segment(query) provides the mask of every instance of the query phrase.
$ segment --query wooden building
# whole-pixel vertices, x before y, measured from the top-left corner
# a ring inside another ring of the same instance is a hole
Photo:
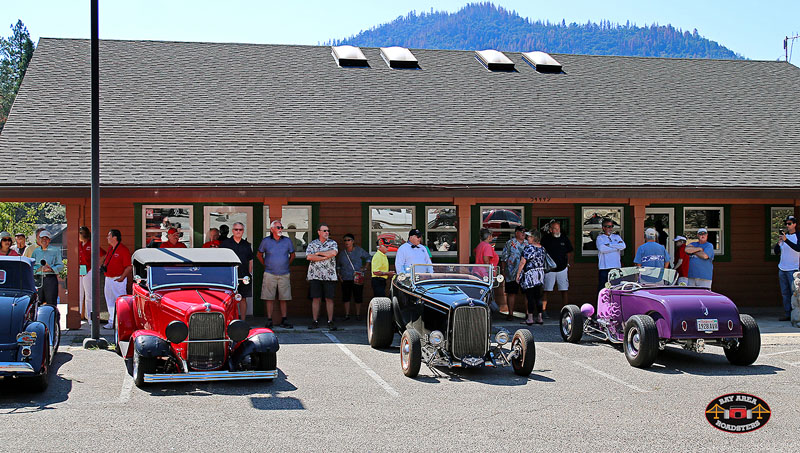
[[[316,236],[316,224],[327,222],[337,242],[348,231],[370,252],[379,234],[402,242],[412,226],[422,230],[436,262],[468,262],[482,224],[495,230],[500,248],[517,223],[531,227],[559,218],[576,248],[570,270],[570,301],[585,302],[595,298],[597,259],[593,244],[603,216],[613,217],[628,245],[623,262],[629,264],[646,228],[660,223],[670,239],[679,234],[692,238],[699,227],[707,228],[716,249],[713,288],[743,306],[780,306],[776,261],[770,249],[785,216],[800,207],[796,130],[800,117],[800,70],[784,62],[553,55],[560,68],[538,55],[444,50],[352,49],[306,46],[122,41],[101,41],[101,229],[120,228],[124,242],[137,248],[162,237],[168,224],[179,228],[187,245],[201,247],[207,228],[242,220],[249,240],[257,247],[271,220],[282,219],[299,252],[292,269],[294,299],[289,316],[309,315],[302,247]],[[8,201],[59,201],[67,206],[69,262],[77,262],[77,227],[90,224],[90,48],[87,40],[41,39],[0,139],[0,151],[8,163],[0,169],[0,199]],[[69,327],[78,323],[77,291],[70,291]],[[70,266],[69,288],[77,287],[77,267]],[[256,265],[256,297],[262,270]]]

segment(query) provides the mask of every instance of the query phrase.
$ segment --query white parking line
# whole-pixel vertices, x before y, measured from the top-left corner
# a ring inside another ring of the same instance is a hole
[[[332,334],[327,332],[323,333],[346,354],[390,395],[394,397],[399,397],[399,393],[385,381],[373,370],[369,367],[354,354]]]
[[[537,351],[544,351],[561,359],[569,361],[581,367],[591,371],[617,383],[627,387],[638,392],[647,393],[648,391],[640,388],[632,384],[630,384],[616,377],[583,363],[576,360],[572,360],[560,354],[537,345]]]
[[[126,403],[130,398],[134,382],[132,377],[127,372],[127,367],[125,370],[121,391],[119,397],[119,403]]]
[[[783,354],[798,352],[800,352],[800,349],[792,349],[794,350],[782,351],[766,354],[761,354],[765,357],[773,356]]]

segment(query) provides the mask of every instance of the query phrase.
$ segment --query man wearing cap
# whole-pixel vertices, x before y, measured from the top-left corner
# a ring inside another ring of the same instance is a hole
[[[24,256],[26,251],[28,247],[26,243],[26,235],[19,232],[15,234],[15,238],[16,244],[12,248],[19,256]]]
[[[638,248],[634,259],[634,264],[638,267],[652,267],[662,269],[668,267],[670,260],[669,255],[664,246],[657,242],[658,234],[656,230],[652,228],[645,229],[645,243]],[[655,275],[650,275],[640,274],[640,278],[644,281],[653,283],[663,280]]]
[[[426,248],[420,244],[422,236],[421,230],[416,229],[412,229],[409,233],[408,241],[403,244],[398,248],[395,259],[395,266],[397,274],[404,273],[410,273],[413,264],[432,264],[430,257]],[[432,272],[432,269],[420,269],[417,271],[428,272]]]
[[[714,248],[712,244],[708,242],[708,232],[706,228],[701,228],[697,230],[698,241],[693,242],[685,247],[685,252],[691,256],[688,274],[689,282],[689,286],[696,286],[710,289],[712,284],[713,270]]]
[[[24,253],[24,256],[31,258],[33,251],[41,246],[40,237],[40,233],[46,229],[42,227],[40,227],[35,230],[35,245],[33,244],[27,247]]]
[[[103,263],[100,269],[104,273],[105,279],[104,291],[109,317],[107,324],[102,327],[105,329],[114,329],[114,324],[115,304],[118,297],[126,294],[127,288],[127,279],[132,273],[132,268],[131,255],[129,250],[125,245],[121,243],[121,232],[117,229],[111,229],[107,235],[107,239],[109,246],[108,252],[105,256]]]
[[[168,240],[166,242],[162,242],[159,248],[187,248],[185,244],[179,241],[180,232],[175,228],[169,228],[167,232],[167,236]]]
[[[60,247],[50,248],[51,234],[46,230],[42,230],[39,234],[39,241],[41,245],[32,252],[32,257],[34,261],[34,273],[40,273],[44,275],[42,286],[39,290],[39,302],[55,305],[57,304],[58,290],[58,280],[57,275],[63,268],[63,261]]]
[[[796,230],[797,226],[796,218],[790,214],[785,221],[786,231],[782,230],[777,243],[774,247],[774,252],[781,258],[778,264],[779,274],[779,282],[785,315],[779,318],[779,321],[790,321],[792,307],[791,304],[793,273],[798,271],[798,266],[800,259],[800,245],[798,241]]]
[[[621,257],[626,247],[625,243],[619,235],[613,232],[614,224],[613,220],[609,218],[602,218],[602,234],[598,235],[596,241],[596,245],[598,252],[598,263],[599,267],[598,282],[598,292],[604,288],[608,280],[608,274],[610,269],[621,268]]]
[[[395,274],[395,272],[389,270],[389,263],[386,254],[388,251],[388,239],[384,238],[377,239],[378,250],[372,258],[371,265],[372,274],[371,283],[374,297],[386,297],[386,285],[387,279]]]
[[[689,281],[688,276],[690,257],[685,251],[686,243],[686,237],[678,235],[674,240],[675,246],[676,260],[674,264],[674,268],[678,273],[678,279],[677,283],[680,285],[688,285]]]
[[[19,255],[14,249],[13,251],[11,234],[3,230],[0,234],[0,256],[19,256]]]

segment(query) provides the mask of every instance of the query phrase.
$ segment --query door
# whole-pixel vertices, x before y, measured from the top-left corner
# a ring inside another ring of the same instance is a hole
[[[253,244],[253,206],[222,206],[205,206],[203,218],[203,244],[209,240],[208,234],[209,228],[225,229],[226,226],[229,231],[227,237],[231,237],[233,225],[236,221],[243,224],[245,229],[243,237],[257,248],[258,244]],[[247,315],[253,315],[253,297],[247,297]]]
[[[674,249],[675,227],[675,221],[674,208],[647,207],[644,224],[645,229],[649,228],[653,228],[658,232],[657,242],[665,246],[670,256],[671,262],[674,263]]]

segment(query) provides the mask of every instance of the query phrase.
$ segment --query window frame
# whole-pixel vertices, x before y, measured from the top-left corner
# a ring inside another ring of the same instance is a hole
[[[773,246],[777,241],[772,235],[773,231],[778,232],[772,229],[773,212],[776,210],[792,210],[790,215],[794,215],[795,207],[790,205],[786,206],[779,206],[767,205],[765,208],[765,220],[766,224],[765,231],[765,243],[766,247],[765,254],[767,260],[772,261],[779,261],[780,257],[774,253]],[[781,221],[782,226],[785,221]]]
[[[456,244],[458,244],[459,225],[458,218],[458,207],[454,205],[423,205],[424,217],[422,220],[425,226],[424,231],[424,235],[425,237],[423,242],[427,247],[427,241],[428,233],[445,232],[454,234],[456,240]],[[455,230],[440,228],[428,228],[428,209],[453,209],[456,214],[456,219]],[[431,254],[435,257],[458,257],[458,246],[447,251],[440,251],[429,248]]]
[[[625,240],[627,245],[626,233],[628,229],[626,221],[628,217],[626,211],[628,206],[621,204],[599,205],[601,204],[590,204],[586,205],[577,205],[577,215],[574,228],[575,234],[575,241],[574,248],[579,252],[581,257],[598,257],[598,250],[583,250],[584,215],[584,211],[588,209],[591,210],[605,210],[620,209],[619,231],[616,232]],[[601,228],[591,228],[595,230],[602,232],[602,225],[598,224]],[[626,255],[631,247],[626,247],[625,253]]]
[[[316,238],[314,227],[314,206],[310,204],[289,204],[281,206],[282,214],[280,221],[284,228],[282,231],[282,236],[289,237],[288,234],[292,232],[299,233],[308,232],[308,239],[306,246]],[[307,209],[308,215],[308,229],[303,229],[298,228],[290,229],[286,228],[286,224],[283,217],[283,210],[288,208],[290,209],[303,208]],[[263,209],[264,222],[263,227],[264,230],[262,239],[267,237],[271,234],[270,229],[271,220],[269,214],[269,204],[264,204]],[[295,259],[304,258],[306,257],[306,251],[295,251]],[[254,252],[258,252],[259,244],[254,244],[255,250]]]
[[[147,220],[146,209],[162,209],[166,208],[171,209],[186,209],[189,213],[188,219],[189,224],[189,228],[184,228],[182,225],[179,229],[180,232],[184,233],[183,237],[188,237],[189,241],[187,247],[192,248],[194,247],[194,204],[142,204],[139,211],[141,216],[140,231],[139,239],[142,248],[147,248],[147,242],[146,240],[148,232],[163,232],[161,228],[156,229],[154,228],[147,229]]]
[[[372,233],[380,231],[383,232],[387,231],[394,232],[404,231],[407,233],[413,228],[417,228],[418,219],[417,212],[418,205],[414,204],[400,203],[395,204],[366,204],[367,216],[367,233],[366,242],[370,244],[365,249],[371,256],[377,252],[377,246],[372,239]],[[403,227],[398,227],[379,229],[373,228],[372,215],[373,208],[382,209],[411,209],[411,228]],[[394,257],[397,252],[391,251],[386,254],[389,257]]]
[[[720,227],[718,228],[705,227],[709,232],[716,231],[719,239],[720,247],[719,249],[714,248],[715,261],[717,256],[727,256],[726,249],[727,244],[726,237],[727,232],[726,223],[726,206],[694,206],[684,205],[681,213],[682,219],[681,227],[682,229],[682,235],[687,236],[687,243],[691,242],[688,231],[697,231],[697,229],[687,229],[686,221],[687,215],[687,211],[718,210],[720,213]]]

